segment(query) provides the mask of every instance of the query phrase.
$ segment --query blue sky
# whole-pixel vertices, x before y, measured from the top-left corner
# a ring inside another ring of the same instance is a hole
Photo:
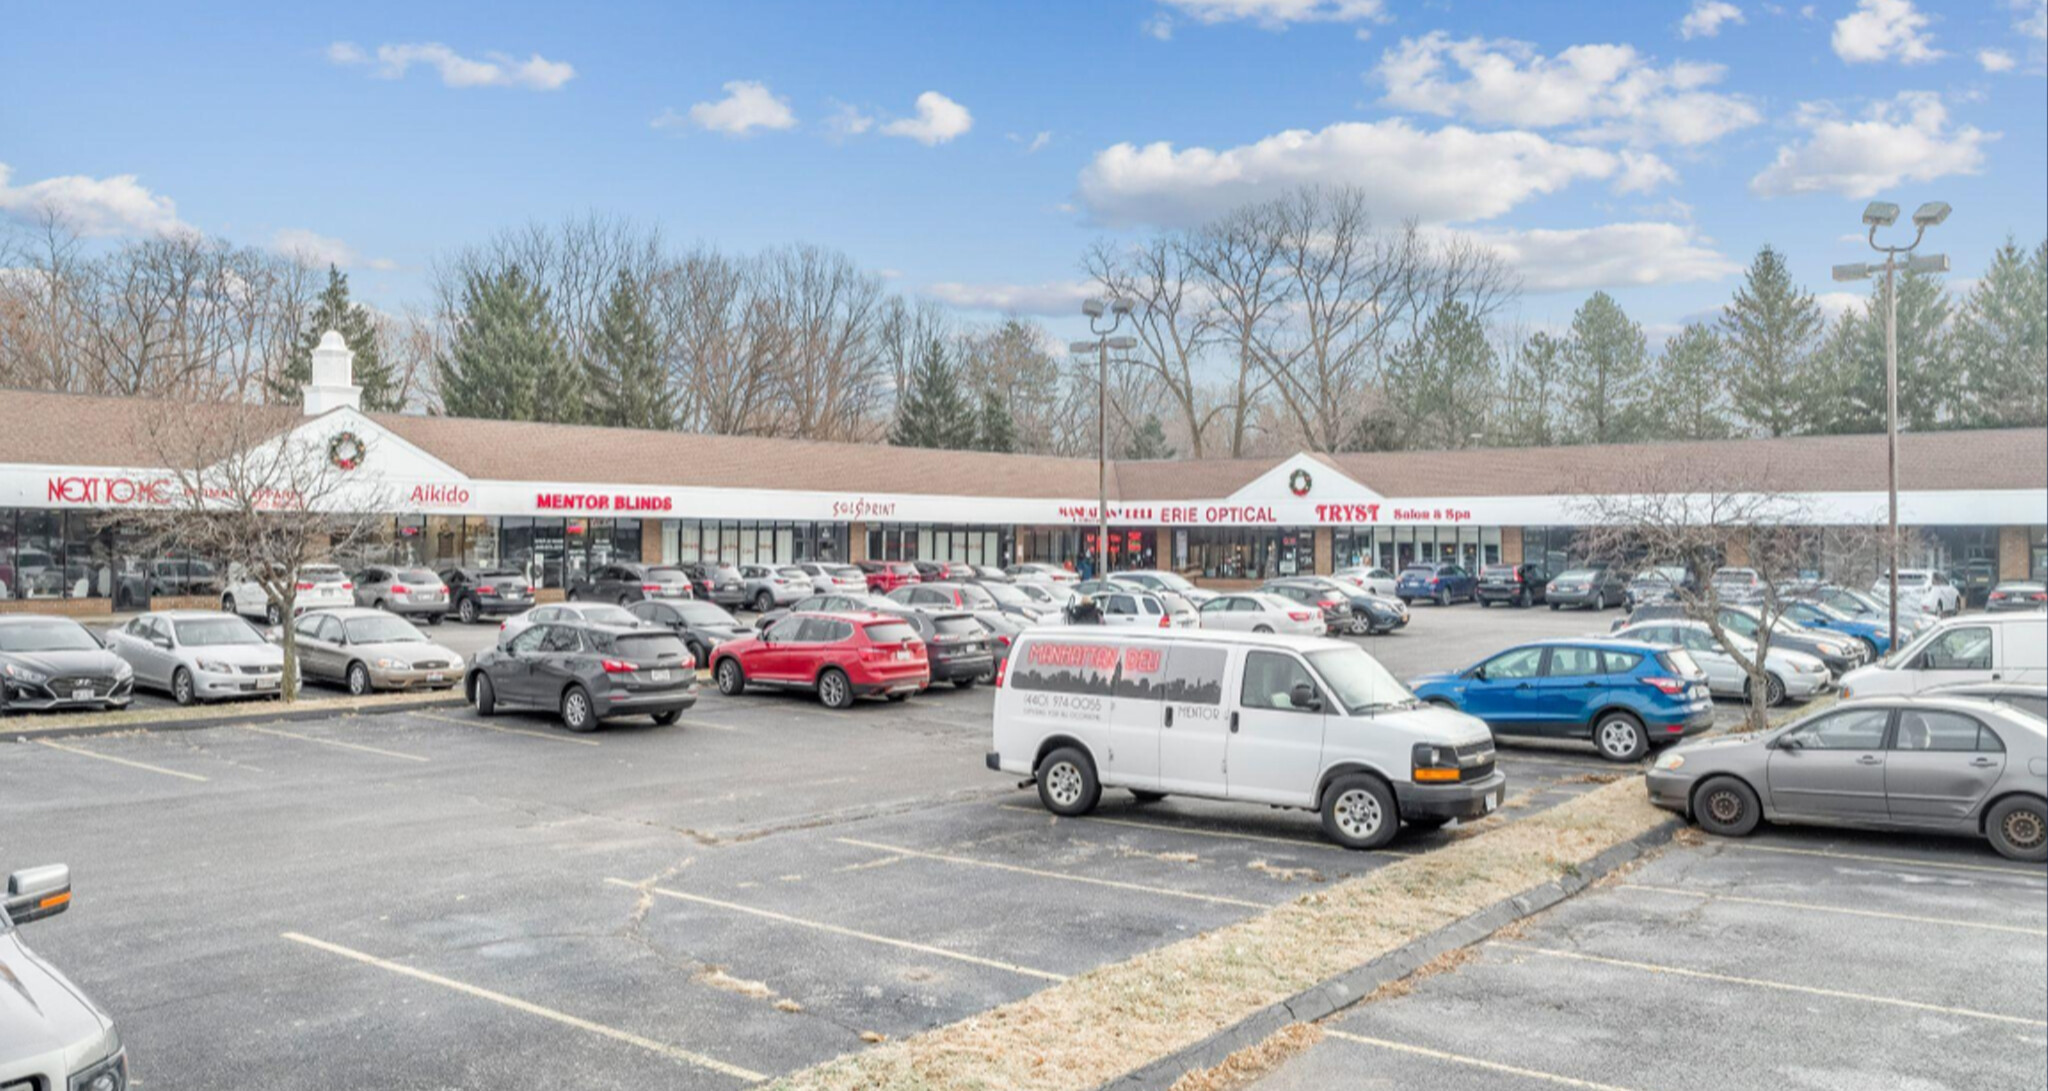
[[[1607,3],[1422,3],[1409,0],[1112,0],[1095,3],[478,4],[12,5],[0,45],[0,217],[55,203],[108,240],[179,224],[254,245],[308,247],[347,261],[359,294],[386,308],[421,300],[432,259],[501,228],[597,209],[659,224],[673,239],[743,251],[797,240],[837,246],[902,289],[951,301],[969,317],[1070,312],[1081,252],[1092,240],[1188,223],[1212,209],[1309,181],[1362,185],[1388,221],[1410,214],[1500,249],[1528,279],[1521,317],[1534,324],[1560,323],[1591,288],[1606,287],[1655,332],[1719,307],[1758,245],[1777,244],[1812,290],[1829,292],[1828,265],[1861,258],[1856,221],[1867,198],[1950,200],[1957,210],[1935,242],[1969,279],[2008,232],[2030,246],[2048,232],[2048,86],[2043,77],[2043,0],[1828,0],[1808,6],[1739,0]]]

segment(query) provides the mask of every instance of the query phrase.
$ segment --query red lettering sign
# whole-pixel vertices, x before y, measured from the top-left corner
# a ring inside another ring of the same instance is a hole
[[[413,487],[408,498],[410,504],[419,505],[461,506],[469,504],[471,495],[466,488],[455,485],[421,485]]]

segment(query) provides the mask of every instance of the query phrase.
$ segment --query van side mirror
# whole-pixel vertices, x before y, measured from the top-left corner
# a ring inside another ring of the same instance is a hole
[[[21,869],[8,876],[4,904],[7,917],[17,925],[55,915],[66,910],[71,902],[71,876],[68,866],[60,864]]]
[[[1321,709],[1322,704],[1313,686],[1305,682],[1294,684],[1290,692],[1290,702],[1294,708],[1304,710],[1317,711]]]

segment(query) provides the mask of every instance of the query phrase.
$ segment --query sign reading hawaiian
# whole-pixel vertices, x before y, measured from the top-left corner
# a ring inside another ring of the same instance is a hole
[[[673,510],[673,498],[665,495],[653,494],[544,492],[536,495],[535,506],[538,510],[551,511],[600,512],[607,511],[630,512],[667,512]]]

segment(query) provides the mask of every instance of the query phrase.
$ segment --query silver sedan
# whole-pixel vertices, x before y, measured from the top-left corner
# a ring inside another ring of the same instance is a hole
[[[1816,712],[1777,730],[1684,743],[1659,756],[1646,780],[1651,803],[1689,816],[1709,833],[1737,838],[1752,833],[1761,822],[1839,826],[1985,837],[2003,856],[2030,862],[2048,861],[2048,724],[2009,707],[1970,698],[1921,696],[1850,701]]]
[[[1750,682],[1746,671],[1729,652],[1714,640],[1709,626],[1701,621],[1679,619],[1645,621],[1618,629],[1606,635],[1616,639],[1629,639],[1684,648],[1707,675],[1710,689],[1717,696],[1747,698]],[[1806,701],[1830,687],[1832,677],[1825,663],[1815,656],[1774,646],[1765,653],[1764,662],[1767,684],[1766,704],[1777,705],[1788,699]],[[1728,638],[1745,658],[1754,660],[1757,646],[1747,638],[1730,631]]]
[[[364,696],[375,690],[451,688],[462,679],[464,664],[460,655],[427,639],[410,622],[377,610],[362,607],[306,614],[293,623],[301,673],[306,678],[341,682],[353,696]]]
[[[107,633],[107,647],[132,667],[136,685],[164,689],[181,705],[218,699],[279,695],[284,667],[282,651],[239,616],[189,610],[146,613]]]

